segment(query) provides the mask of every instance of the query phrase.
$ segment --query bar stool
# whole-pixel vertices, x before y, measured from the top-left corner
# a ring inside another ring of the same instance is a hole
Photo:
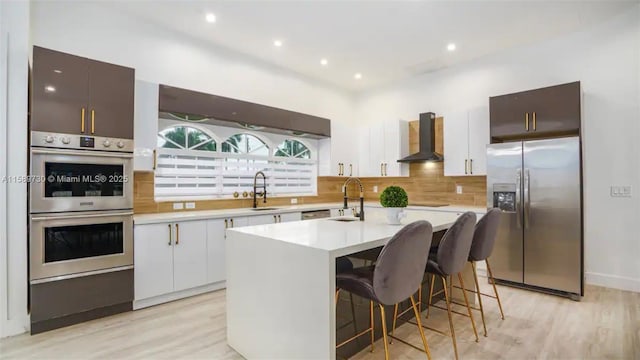
[[[501,210],[493,208],[488,211],[480,220],[475,227],[472,243],[468,259],[471,263],[474,275],[476,291],[469,290],[477,295],[480,308],[475,310],[480,310],[484,331],[484,336],[487,336],[487,332],[481,294],[482,295],[496,299],[500,310],[502,320],[504,320],[504,315],[501,303],[488,260],[488,257],[491,255],[496,239],[501,216],[500,217]],[[477,261],[485,261],[487,266],[488,276],[493,287],[495,296],[487,294],[481,293],[477,274],[476,265]]]
[[[473,238],[474,228],[476,221],[476,215],[472,212],[464,212],[447,231],[441,240],[437,249],[435,259],[431,258],[427,261],[426,272],[431,275],[429,298],[427,306],[427,319],[429,316],[430,307],[435,307],[447,311],[448,315],[450,330],[450,334],[428,327],[429,329],[451,337],[454,349],[455,357],[458,360],[458,355],[457,346],[452,316],[451,302],[451,294],[446,278],[453,275],[457,275],[462,288],[465,287],[461,273],[467,261]],[[441,278],[443,286],[443,290],[437,293],[444,292],[445,296],[446,308],[441,308],[431,304],[433,294],[433,289],[436,275]],[[467,309],[468,315],[457,313],[470,318],[476,341],[479,341],[478,335],[466,292],[462,291]]]
[[[343,273],[350,272],[355,268],[352,262],[348,257],[343,256],[343,257],[336,258],[336,275]],[[351,293],[349,293],[352,319],[351,324],[352,322],[356,331],[357,331],[357,326],[355,314],[355,306],[353,296]],[[335,300],[336,306],[339,299],[340,288],[336,286]],[[348,322],[343,326],[341,328],[349,325],[350,322]]]
[[[336,277],[337,286],[341,289],[370,300],[370,327],[351,338],[337,345],[337,348],[356,338],[369,332],[371,336],[371,351],[374,351],[374,321],[373,314],[374,302],[378,303],[381,317],[385,355],[385,359],[389,360],[386,319],[384,305],[392,305],[410,298],[417,321],[425,352],[430,360],[432,358],[429,349],[421,324],[420,315],[413,295],[421,284],[427,260],[432,237],[432,225],[426,221],[417,221],[406,226],[393,236],[383,248],[374,266],[357,268],[350,272],[339,274]]]

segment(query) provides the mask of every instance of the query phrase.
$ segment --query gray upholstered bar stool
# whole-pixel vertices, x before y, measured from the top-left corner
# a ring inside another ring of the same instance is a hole
[[[502,320],[504,320],[504,315],[502,307],[495,283],[488,260],[488,258],[491,254],[496,240],[500,219],[500,210],[493,208],[488,211],[478,222],[475,227],[473,239],[468,259],[471,262],[474,275],[476,291],[472,291],[477,294],[484,331],[484,336],[487,336],[487,332],[482,302],[482,295],[496,299],[500,310]],[[487,266],[488,276],[490,282],[493,286],[495,296],[487,294],[481,293],[477,274],[476,265],[477,261],[485,261]]]
[[[427,307],[427,319],[429,316],[430,306],[442,309],[447,311],[448,315],[450,330],[450,334],[431,328],[427,328],[451,337],[454,349],[455,358],[458,359],[457,343],[453,324],[451,304],[451,296],[447,282],[447,277],[457,275],[459,281],[462,287],[465,288],[461,272],[462,272],[468,258],[473,238],[474,228],[476,221],[476,215],[472,212],[464,212],[447,231],[441,240],[438,247],[435,259],[430,258],[427,263],[426,272],[431,275],[429,299]],[[436,276],[441,278],[443,286],[443,291],[445,295],[446,308],[441,308],[431,304],[433,293],[433,288]],[[465,291],[462,291],[467,309],[468,315],[462,314],[470,318],[476,341],[479,340],[475,324],[467,296]]]
[[[389,359],[386,319],[383,305],[392,305],[410,298],[417,321],[419,330],[427,357],[431,359],[428,345],[421,325],[420,314],[413,296],[420,286],[427,261],[432,238],[432,225],[426,221],[418,221],[407,225],[394,235],[383,248],[374,266],[357,268],[350,272],[336,275],[336,283],[339,288],[362,297],[370,301],[370,327],[351,338],[337,345],[337,348],[356,338],[367,333],[371,333],[371,352],[374,347],[374,323],[373,312],[374,302],[378,303],[381,316],[385,354],[385,359]]]

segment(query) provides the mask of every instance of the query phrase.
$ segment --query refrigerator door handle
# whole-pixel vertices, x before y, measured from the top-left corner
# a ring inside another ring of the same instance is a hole
[[[529,224],[530,202],[530,178],[529,169],[525,169],[524,172],[524,225],[525,229],[529,228]]]
[[[522,209],[521,202],[521,169],[517,169],[516,180],[516,195],[515,193],[516,201],[516,225],[518,229],[520,229],[522,225],[521,224],[522,212],[521,207]]]

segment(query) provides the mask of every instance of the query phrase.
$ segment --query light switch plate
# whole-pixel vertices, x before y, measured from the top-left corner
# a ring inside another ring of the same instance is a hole
[[[463,192],[463,187],[460,185],[456,185],[456,193],[458,194],[462,194]]]
[[[180,202],[178,203],[173,203],[173,210],[182,210],[184,208],[184,204]]]
[[[188,202],[185,205],[187,210],[188,209],[195,209],[196,207],[196,203],[194,202]]]
[[[290,200],[291,204],[297,204],[298,202],[297,198],[293,198]]]
[[[376,193],[378,192],[378,186],[376,185],[377,186],[373,186],[373,192]]]

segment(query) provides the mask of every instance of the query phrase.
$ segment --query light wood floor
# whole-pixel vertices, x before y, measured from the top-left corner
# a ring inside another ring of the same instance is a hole
[[[640,294],[589,286],[581,303],[553,296],[500,286],[499,289],[505,310],[506,320],[500,320],[497,305],[490,299],[484,300],[489,336],[484,338],[480,332],[480,343],[474,343],[468,318],[455,315],[455,326],[461,359],[640,359]],[[225,342],[225,291],[212,293],[73,326],[33,336],[23,335],[0,340],[0,359],[36,358],[41,359],[89,359],[93,358],[112,359],[242,359]],[[427,337],[434,359],[449,359],[454,356],[450,339],[434,332],[427,331]],[[402,343],[396,342],[390,346],[391,359],[425,359],[424,354]],[[417,345],[421,345],[417,328],[409,323],[396,330],[396,335],[408,340]],[[448,329],[446,312],[435,309],[426,324],[443,329]],[[366,350],[352,358],[359,360],[384,359],[383,343],[378,340],[374,354]],[[477,323],[481,330],[480,314],[475,312]],[[490,291],[486,281],[481,281],[485,290]]]

